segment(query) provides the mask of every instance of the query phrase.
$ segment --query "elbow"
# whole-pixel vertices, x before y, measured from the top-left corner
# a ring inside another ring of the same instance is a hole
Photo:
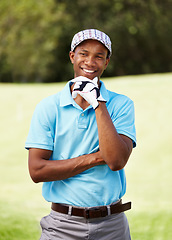
[[[121,159],[120,159],[114,158],[116,159],[111,159],[111,160],[108,165],[111,170],[114,171],[118,171],[124,168],[127,162],[127,160]]]
[[[130,154],[129,155],[127,151],[127,155],[126,153],[125,155],[123,151],[122,154],[112,153],[113,154],[109,154],[105,157],[107,158],[104,158],[106,163],[108,164],[109,168],[113,171],[118,171],[124,168],[128,161]]]
[[[33,171],[31,173],[30,171],[30,176],[32,180],[34,183],[38,183],[42,182],[40,177],[38,173],[39,172]]]
[[[31,178],[34,183],[40,183],[41,181],[39,179],[32,177]]]
[[[122,169],[123,169],[124,166],[123,166],[119,164],[120,165],[115,164],[111,164],[110,166],[109,164],[109,168],[113,171],[118,171]]]

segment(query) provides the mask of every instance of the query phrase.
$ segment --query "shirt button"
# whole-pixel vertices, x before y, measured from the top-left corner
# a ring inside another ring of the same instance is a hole
[[[84,113],[82,113],[81,115],[83,118],[84,114]]]

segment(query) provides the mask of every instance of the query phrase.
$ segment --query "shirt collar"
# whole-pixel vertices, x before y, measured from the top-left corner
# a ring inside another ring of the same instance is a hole
[[[74,101],[72,97],[70,88],[71,84],[70,80],[68,83],[67,81],[67,83],[61,92],[60,101],[60,106],[65,106],[73,104]]]
[[[109,96],[108,91],[105,86],[104,82],[100,81],[101,85],[100,90],[100,92],[103,98],[108,102],[109,100]]]
[[[68,81],[67,83],[61,92],[60,101],[60,106],[65,106],[69,105],[73,104],[71,105],[75,104],[75,102],[73,98],[72,97],[70,89],[71,83],[72,85],[71,81]],[[109,97],[109,95],[104,83],[101,81],[100,80],[101,85],[100,90],[102,96],[108,103]]]

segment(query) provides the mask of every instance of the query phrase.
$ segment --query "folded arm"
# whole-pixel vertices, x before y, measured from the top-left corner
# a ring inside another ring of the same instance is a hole
[[[100,151],[95,153],[85,155],[70,159],[55,161],[57,160],[49,160],[51,156],[52,152],[53,151],[47,150],[34,148],[30,148],[32,149],[29,149],[29,157],[28,161],[29,165],[29,169],[30,175],[33,181],[37,183],[40,182],[44,182],[60,180],[66,179],[70,177],[74,176],[88,169],[98,165],[105,164],[101,156]]]
[[[132,151],[133,145],[132,140],[126,136],[118,134],[114,125],[111,119],[108,111],[106,107],[106,100],[102,97],[99,89],[97,84],[92,80],[87,79],[87,81],[81,77],[77,78],[80,79],[80,83],[79,88],[77,84],[74,86],[72,95],[76,96],[76,92],[86,101],[93,106],[95,110],[99,139],[99,146],[102,157],[107,164],[110,168],[110,169],[114,171],[122,169],[126,164]],[[96,93],[91,90],[96,89]],[[84,86],[84,88],[81,87]]]
[[[99,106],[95,109],[96,119],[98,128],[99,140],[99,144],[100,150],[102,157],[111,169],[112,170],[114,171],[122,169],[126,164],[132,151],[133,145],[132,140],[126,136],[118,134],[111,119],[107,109],[106,106],[105,102],[99,102]]]

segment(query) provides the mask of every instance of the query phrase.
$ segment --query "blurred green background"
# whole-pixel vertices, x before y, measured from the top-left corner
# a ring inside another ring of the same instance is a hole
[[[133,205],[132,210],[126,212],[130,225],[133,240],[172,240],[172,207],[171,203],[172,195],[172,178],[171,174],[172,166],[172,149],[171,145],[172,141],[172,113],[171,109],[172,95],[172,74],[168,74],[158,74],[122,77],[110,78],[103,79],[107,88],[120,93],[128,95],[135,102],[137,138],[137,147],[135,148],[126,167],[127,185],[127,191],[123,201],[132,201]],[[34,240],[39,239],[40,233],[39,223],[40,219],[50,211],[50,204],[45,202],[41,194],[41,188],[42,184],[34,184],[29,176],[27,164],[27,150],[24,149],[25,142],[28,132],[32,115],[36,105],[41,99],[57,92],[65,85],[65,83],[37,84],[4,84],[0,83],[0,103],[1,120],[0,131],[1,135],[0,142],[1,149],[0,162],[0,240]]]
[[[109,77],[138,74],[172,72],[172,56],[171,52],[172,32],[172,27],[171,0],[150,0],[146,1],[140,0],[77,0],[73,1],[69,0],[31,0],[27,1],[23,0],[0,0],[0,82],[52,82],[67,81],[73,77],[73,72],[68,55],[72,38],[75,33],[86,28],[97,28],[107,33],[110,37],[112,41],[112,47],[113,53],[110,64],[104,74],[104,77]]]

